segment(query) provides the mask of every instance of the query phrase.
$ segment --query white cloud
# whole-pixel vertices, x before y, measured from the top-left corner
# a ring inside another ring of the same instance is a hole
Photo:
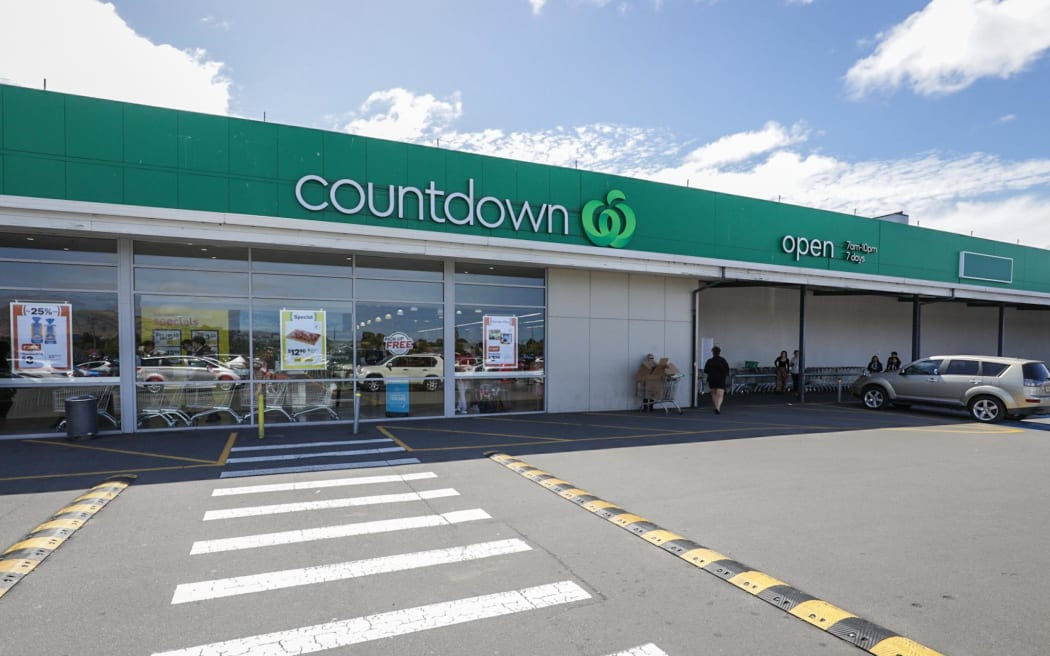
[[[529,0],[529,4],[531,5],[532,11],[534,15],[539,15],[546,4],[546,0]]]
[[[872,217],[902,210],[923,225],[998,240],[1050,246],[1050,159],[1032,159],[1012,162],[981,153],[950,157],[935,152],[897,160],[848,162],[809,149],[810,132],[802,122],[789,127],[770,121],[759,129],[727,135],[707,144],[690,148],[669,132],[624,126],[597,124],[524,133],[491,129],[478,132],[457,132],[451,124],[463,113],[459,95],[448,102],[398,89],[374,94],[365,107],[382,111],[374,117],[363,113],[350,126],[371,129],[372,136],[417,135],[407,140],[432,144],[439,139],[442,147],[494,156],[609,173]]]
[[[41,88],[45,79],[50,90],[216,114],[227,114],[229,109],[229,81],[222,76],[222,63],[210,60],[202,49],[181,50],[170,45],[155,44],[137,34],[120,18],[112,4],[85,0],[5,2],[0,30],[0,79],[10,84]]]
[[[358,111],[350,115],[350,120],[340,126],[343,131],[385,139],[408,141],[432,141],[462,115],[462,103],[458,93],[453,94],[448,100],[440,100],[429,94],[416,95],[404,89],[397,88],[372,93]]]
[[[805,140],[806,136],[804,124],[799,123],[792,127],[790,131],[777,123],[770,121],[765,124],[761,130],[728,135],[694,150],[686,156],[686,165],[701,169],[744,161],[760,154],[774,150]]]
[[[1045,0],[932,0],[924,9],[909,16],[905,21],[878,37],[879,43],[874,54],[854,64],[845,75],[850,94],[857,99],[878,90],[895,90],[904,84],[920,95],[942,95],[961,91],[983,77],[1006,78],[1021,72],[1050,48],[1050,3]]]

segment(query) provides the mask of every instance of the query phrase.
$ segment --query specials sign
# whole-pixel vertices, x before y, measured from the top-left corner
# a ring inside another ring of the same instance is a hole
[[[311,370],[324,369],[326,365],[326,349],[325,330],[326,314],[324,310],[315,311],[281,310],[280,318],[281,328],[281,365],[284,370]]]

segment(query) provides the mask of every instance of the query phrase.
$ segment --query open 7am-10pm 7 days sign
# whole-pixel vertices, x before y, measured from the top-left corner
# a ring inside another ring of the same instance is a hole
[[[70,371],[72,367],[71,305],[67,303],[50,303],[12,302],[10,306],[12,338],[12,371],[28,374],[56,371]]]

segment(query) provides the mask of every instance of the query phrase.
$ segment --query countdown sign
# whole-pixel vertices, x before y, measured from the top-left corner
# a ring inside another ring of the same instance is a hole
[[[45,303],[11,302],[10,307],[12,338],[12,354],[11,363],[13,373],[43,373],[49,371],[68,372],[72,370],[72,309],[70,303]]]

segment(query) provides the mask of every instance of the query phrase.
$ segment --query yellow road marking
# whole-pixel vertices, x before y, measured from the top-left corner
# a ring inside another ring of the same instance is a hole
[[[215,464],[220,466],[225,464],[231,452],[236,439],[239,434],[235,431],[230,433],[225,446],[218,459]]]
[[[382,434],[393,441],[407,452],[415,450],[398,438],[393,434],[386,428],[382,426],[377,426],[377,430]]]
[[[33,480],[39,479],[62,478],[78,476],[99,475],[109,475],[132,474],[141,472],[156,471],[166,471],[199,468],[204,467],[214,467],[217,463],[209,462],[204,464],[146,468],[81,472],[20,476],[0,478],[0,481]]]
[[[49,440],[25,440],[25,442],[53,446],[58,446],[129,455],[135,455],[156,458],[183,461],[206,464],[215,464],[215,461],[164,454],[125,450],[94,446]]]

